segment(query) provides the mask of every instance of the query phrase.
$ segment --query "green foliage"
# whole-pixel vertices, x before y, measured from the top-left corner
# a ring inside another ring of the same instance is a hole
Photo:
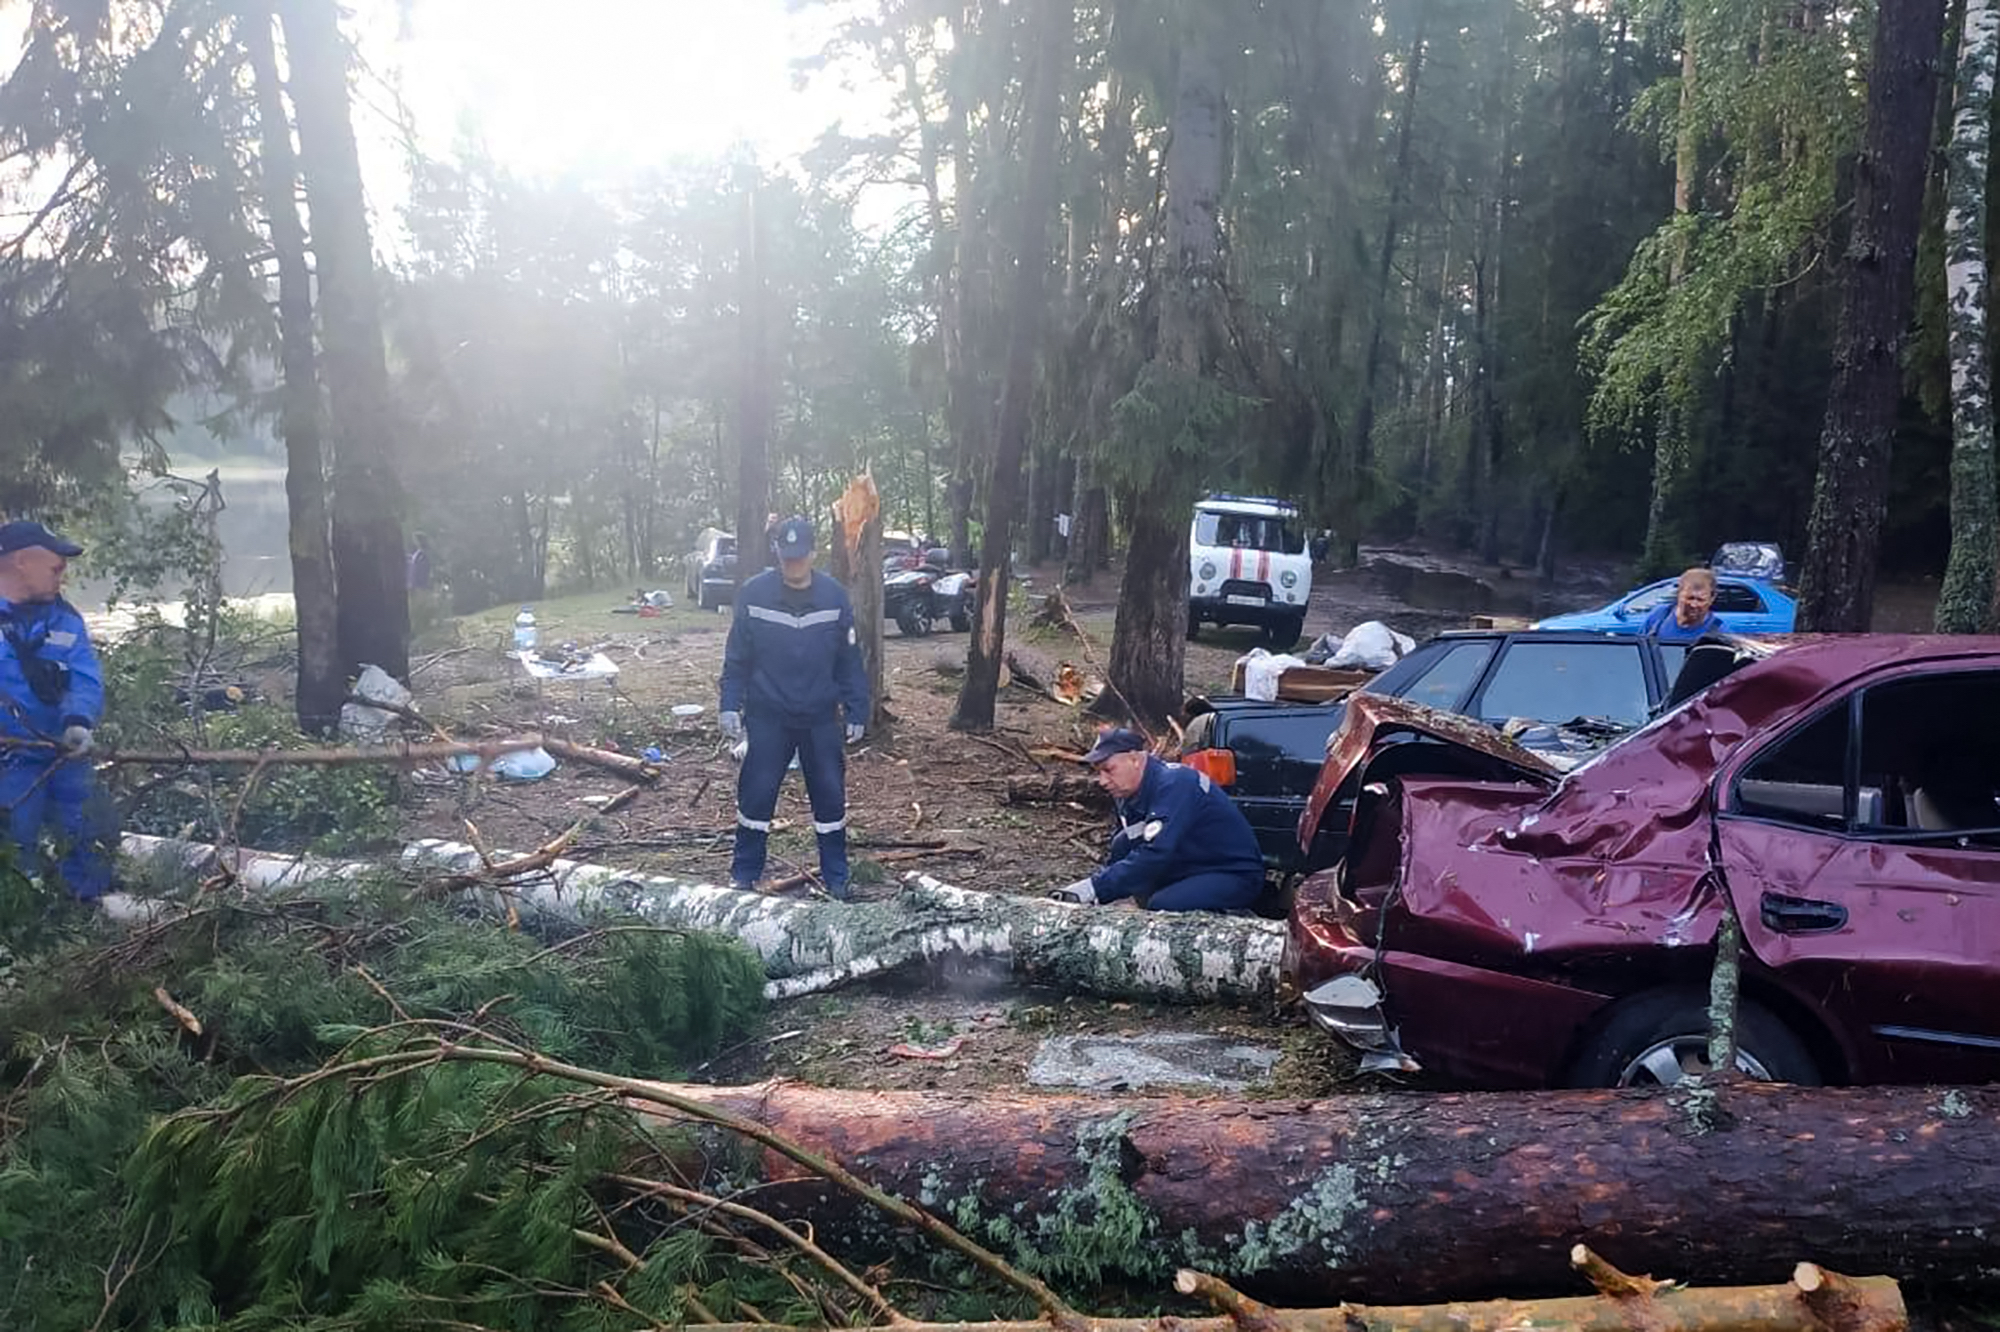
[[[1222,464],[1244,446],[1238,434],[1257,406],[1257,401],[1206,377],[1191,374],[1155,359],[1142,368],[1133,387],[1113,404],[1110,437],[1099,456],[1106,475],[1138,492],[1156,496],[1176,509],[1196,498],[1207,479],[1222,472]]]
[[[607,1168],[633,1168],[634,1151],[667,1144],[616,1104],[520,1072],[472,1065],[435,1066],[375,1084],[332,1077],[285,1099],[266,1096],[274,1078],[307,1072],[343,1048],[350,1059],[395,1048],[399,1016],[467,1025],[561,1058],[628,1075],[663,1077],[739,1038],[761,1008],[761,967],[732,941],[655,930],[604,934],[551,952],[535,940],[383,888],[363,901],[288,901],[257,910],[220,906],[122,941],[86,940],[22,966],[0,1005],[0,1269],[0,1323],[29,1332],[101,1325],[140,1328],[412,1329],[439,1315],[497,1328],[629,1327],[586,1292],[599,1278],[623,1284],[625,1299],[668,1323],[682,1316],[681,1284],[725,1289],[731,1281],[774,1301],[784,1287],[774,1274],[741,1268],[698,1233],[662,1228],[650,1244],[638,1234],[652,1223],[635,1214],[623,1230],[645,1253],[642,1281],[573,1232],[598,1220],[590,1191]],[[153,995],[159,985],[201,1020],[201,1036],[181,1029]]]

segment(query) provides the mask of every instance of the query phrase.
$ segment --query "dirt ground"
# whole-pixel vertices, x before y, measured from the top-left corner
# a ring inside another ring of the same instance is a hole
[[[726,881],[732,839],[735,767],[714,727],[717,683],[729,616],[679,607],[655,619],[612,613],[622,598],[607,591],[537,605],[541,641],[597,648],[621,668],[615,684],[536,686],[507,655],[512,608],[453,621],[412,658],[418,705],[461,739],[537,730],[632,754],[657,746],[670,776],[614,815],[592,817],[570,854],[607,864]],[[973,737],[949,730],[967,636],[947,633],[906,640],[891,627],[884,649],[890,723],[849,753],[848,794],[855,895],[864,901],[892,896],[901,873],[918,869],[964,887],[1036,895],[1087,872],[1105,844],[1105,817],[1080,806],[1010,805],[1003,799],[1009,777],[1073,770],[1033,751],[1086,749],[1096,724],[1089,716],[1018,684],[1001,692],[993,734]],[[1052,1033],[1154,1031],[1229,1032],[1285,1050],[1268,1093],[1321,1092],[1346,1076],[1349,1062],[1295,1019],[1227,1010],[1165,1010],[1034,994],[984,978],[935,978],[925,989],[853,989],[781,1006],[763,1037],[718,1059],[699,1076],[723,1082],[784,1075],[832,1086],[968,1089],[1020,1086],[1036,1047]],[[1600,604],[1617,591],[1613,569],[1582,567],[1555,589],[1412,551],[1364,550],[1364,569],[1316,576],[1306,640],[1377,618],[1420,640],[1480,612],[1539,614]],[[411,784],[402,827],[405,837],[475,838],[489,849],[532,850],[626,789],[623,779],[571,762],[537,783],[468,785],[441,773]],[[1009,635],[1098,679],[1109,651],[1116,573],[1065,590],[1086,636],[1026,628],[1017,609]],[[774,823],[770,875],[806,892],[817,861],[802,782],[787,780]],[[1234,661],[1257,643],[1253,630],[1207,628],[1187,649],[1189,693],[1225,689]],[[935,1051],[963,1037],[948,1059],[889,1053],[897,1045]],[[1026,596],[1037,601],[1055,580],[1030,570]],[[699,703],[700,715],[676,720],[670,708]]]

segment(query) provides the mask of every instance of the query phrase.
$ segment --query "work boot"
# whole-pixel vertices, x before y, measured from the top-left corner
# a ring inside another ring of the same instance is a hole
[[[851,891],[849,883],[842,881],[830,881],[826,882],[825,889],[827,895],[837,901],[846,902],[851,900]]]

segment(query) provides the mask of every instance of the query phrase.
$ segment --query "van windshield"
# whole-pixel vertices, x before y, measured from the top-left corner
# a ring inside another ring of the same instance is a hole
[[[1305,553],[1305,541],[1303,531],[1292,528],[1281,518],[1196,510],[1194,540],[1197,545],[1258,550],[1296,555]]]

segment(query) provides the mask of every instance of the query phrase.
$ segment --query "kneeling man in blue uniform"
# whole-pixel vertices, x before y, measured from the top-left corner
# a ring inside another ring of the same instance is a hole
[[[1234,911],[1252,908],[1264,890],[1264,865],[1252,829],[1233,801],[1203,773],[1153,757],[1138,733],[1114,728],[1102,733],[1083,761],[1095,768],[1097,781],[1115,799],[1115,828],[1106,867],[1050,895],[1055,898],[1088,903],[1109,903],[1131,896],[1142,909],[1169,911]]]
[[[799,759],[813,815],[823,883],[830,896],[844,900],[849,896],[843,747],[862,738],[871,703],[849,596],[836,580],[812,568],[814,533],[808,520],[794,516],[777,525],[772,542],[779,566],[748,579],[737,594],[720,683],[720,726],[732,741],[747,735],[748,744],[739,775],[732,881],[738,888],[753,888],[764,872],[771,821],[785,773],[795,753]]]
[[[103,703],[102,675],[82,617],[61,595],[65,564],[82,550],[36,521],[18,520],[0,523],[0,739],[0,806],[5,808],[17,870],[32,876],[40,871],[42,833],[49,830],[62,854],[58,875],[69,892],[81,900],[95,900],[107,891],[112,874],[108,847],[117,837],[115,810],[97,791],[87,757]]]

